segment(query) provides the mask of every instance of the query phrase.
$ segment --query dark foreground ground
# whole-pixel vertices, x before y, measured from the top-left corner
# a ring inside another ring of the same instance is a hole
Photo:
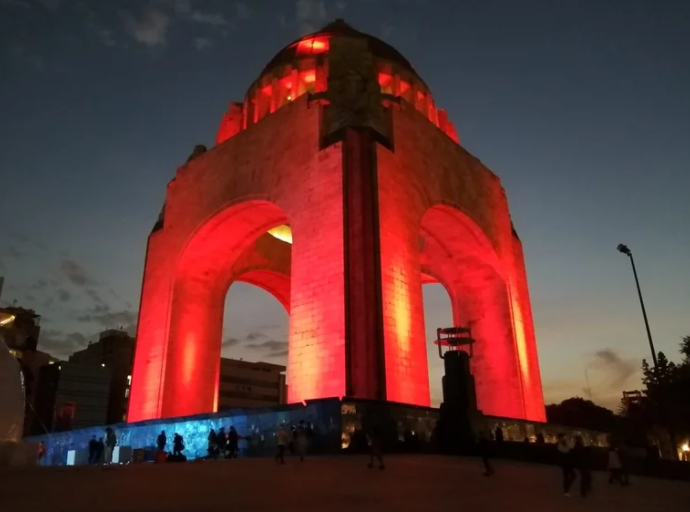
[[[594,494],[585,500],[575,493],[570,499],[562,495],[558,468],[495,460],[497,474],[491,478],[482,477],[479,460],[428,456],[397,456],[388,458],[386,471],[367,470],[365,458],[357,456],[312,458],[303,463],[291,458],[284,467],[268,459],[192,462],[180,464],[146,465],[105,468],[38,468],[0,471],[0,510],[9,512],[40,511],[98,512],[105,511],[264,511],[299,512],[440,511],[532,512],[581,510],[591,512],[690,511],[690,483],[634,478],[632,487],[609,486],[603,473],[594,473]]]

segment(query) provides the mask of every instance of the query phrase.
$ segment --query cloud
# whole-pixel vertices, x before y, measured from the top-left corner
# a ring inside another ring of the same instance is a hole
[[[112,47],[118,45],[114,37],[113,31],[108,29],[98,27],[94,27],[94,31],[97,36],[103,45],[108,47]]]
[[[7,257],[12,258],[19,260],[23,260],[24,254],[16,248],[12,246],[7,246],[4,251],[4,253]]]
[[[43,7],[52,11],[56,11],[60,6],[61,2],[61,0],[37,0],[37,2],[43,6]]]
[[[271,330],[282,329],[286,328],[282,325],[278,324],[263,324],[258,326],[258,329],[262,331],[265,330]]]
[[[34,71],[41,72],[46,70],[45,62],[41,56],[23,43],[16,41],[14,41],[9,43],[8,47],[11,58],[18,64]]]
[[[263,353],[262,356],[271,359],[284,357],[288,355],[288,342],[286,341],[268,340],[261,343],[251,344],[245,345],[248,349]]]
[[[136,324],[137,318],[137,313],[129,310],[112,311],[108,308],[105,309],[97,307],[86,313],[77,316],[76,320],[83,323],[91,323],[96,324],[103,328],[114,328],[122,326],[128,329]]]
[[[149,8],[142,13],[138,18],[128,13],[125,16],[125,28],[128,34],[140,43],[151,48],[161,46],[165,46],[167,42],[167,34],[171,21],[170,16],[165,12],[159,9]]]
[[[202,50],[205,48],[209,48],[213,46],[212,41],[207,38],[201,37],[199,37],[194,40],[194,47],[198,50]]]
[[[190,19],[195,22],[203,24],[207,24],[213,26],[219,26],[228,25],[229,23],[223,14],[219,13],[205,13],[198,11],[193,11],[190,16]]]
[[[629,380],[638,370],[638,365],[636,361],[632,359],[623,359],[614,349],[604,349],[594,353],[591,359],[591,366],[603,372],[606,376],[604,383],[611,391],[620,393]]]
[[[252,350],[267,352],[273,354],[277,352],[282,352],[287,350],[288,345],[287,341],[268,340],[262,343],[252,344],[247,344],[246,347]]]
[[[223,348],[232,347],[237,345],[241,342],[238,338],[234,338],[230,337],[231,338],[227,338],[222,341],[222,346]]]
[[[32,6],[28,1],[24,0],[0,0],[0,4],[8,6],[25,8],[30,9]]]
[[[96,284],[95,280],[90,275],[80,264],[70,259],[64,259],[61,263],[61,270],[71,283],[77,286],[82,287]]]
[[[62,358],[66,358],[74,352],[83,348],[88,344],[88,340],[86,336],[78,332],[70,332],[66,333],[59,330],[42,330],[39,339],[39,347],[43,350],[50,353],[56,357]]]
[[[253,341],[264,338],[268,338],[269,337],[261,332],[252,331],[244,338],[249,341]]]
[[[295,4],[295,15],[300,32],[305,33],[310,33],[316,31],[325,24],[328,16],[323,0],[297,0]]]
[[[235,5],[237,17],[242,20],[247,20],[252,16],[252,12],[248,5],[244,2],[238,1]]]
[[[63,289],[58,289],[57,293],[57,297],[60,302],[67,302],[71,299],[71,295],[67,290]]]
[[[191,0],[175,0],[174,9],[176,14],[181,15],[188,15],[192,10]]]
[[[31,289],[36,290],[43,290],[47,288],[48,286],[48,282],[44,279],[39,279],[37,282],[32,285],[31,284]]]
[[[99,306],[105,309],[109,309],[110,308],[105,301],[95,289],[91,288],[87,288],[83,290],[87,296],[94,302]]]

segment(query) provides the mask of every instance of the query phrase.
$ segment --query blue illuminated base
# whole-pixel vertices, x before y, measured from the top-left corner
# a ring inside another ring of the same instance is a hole
[[[150,460],[154,457],[157,436],[164,430],[168,441],[166,450],[172,450],[173,437],[176,432],[183,436],[185,446],[184,455],[190,460],[207,456],[208,434],[211,429],[219,430],[223,426],[227,432],[233,425],[240,436],[240,456],[266,456],[275,454],[275,432],[279,425],[296,425],[302,420],[311,427],[313,433],[309,442],[309,452],[314,453],[336,453],[346,449],[358,449],[365,442],[363,433],[374,423],[381,425],[398,441],[403,442],[411,436],[419,446],[431,444],[432,434],[439,416],[438,409],[420,407],[404,404],[343,398],[334,398],[310,401],[306,404],[296,404],[254,409],[235,409],[216,413],[111,425],[117,436],[119,445],[145,450],[145,459]],[[58,466],[67,464],[67,453],[72,450],[87,450],[89,441],[94,435],[98,438],[105,437],[104,426],[34,436],[26,440],[32,442],[44,442],[45,452],[41,465]]]

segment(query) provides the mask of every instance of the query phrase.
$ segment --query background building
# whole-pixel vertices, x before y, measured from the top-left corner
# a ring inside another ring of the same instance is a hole
[[[47,365],[41,368],[36,398],[36,413],[42,427],[51,432],[106,425],[108,414],[112,374],[110,368],[98,365],[69,362],[62,362],[57,364]]]
[[[218,410],[244,407],[248,408],[272,406],[286,403],[286,397],[285,366],[262,362],[254,362],[225,358],[221,358],[220,367],[218,402]]]
[[[106,420],[108,424],[126,421],[126,416],[128,404],[135,343],[135,339],[124,331],[112,329],[101,332],[97,342],[89,344],[86,348],[71,355],[68,361],[76,363],[105,367],[109,369],[112,377],[110,385],[108,411]]]

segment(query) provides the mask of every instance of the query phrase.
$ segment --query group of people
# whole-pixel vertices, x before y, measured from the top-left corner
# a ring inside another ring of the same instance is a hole
[[[303,463],[306,454],[308,439],[311,435],[311,429],[302,419],[297,426],[293,426],[289,429],[285,424],[279,426],[275,433],[277,449],[275,460],[281,464],[285,464],[285,453],[288,449],[292,455],[298,456]]]
[[[184,458],[183,451],[185,449],[183,436],[175,432],[173,439],[173,449],[170,454],[173,458],[177,458],[181,459]],[[161,457],[166,456],[167,437],[166,433],[163,429],[157,438],[157,446],[158,452]]]
[[[572,441],[564,434],[558,434],[556,448],[558,456],[558,463],[562,472],[562,483],[565,496],[570,497],[570,490],[580,474],[580,496],[585,497],[592,493],[592,471],[594,464],[594,455],[591,447],[585,445],[582,436],[575,436]],[[625,459],[620,448],[611,445],[608,455],[609,484],[618,482],[623,486],[629,485],[629,478]],[[484,432],[479,432],[477,443],[479,455],[482,459],[485,470],[484,476],[492,476],[495,471],[490,461],[492,450],[492,444],[489,436]],[[503,433],[499,426],[493,437],[494,441],[498,443],[503,442]],[[545,444],[544,436],[540,434],[537,438],[537,444]]]
[[[209,459],[216,459],[220,458],[227,459],[237,458],[239,454],[239,441],[240,437],[235,428],[231,426],[226,434],[224,427],[221,427],[216,433],[215,429],[211,429],[208,436],[208,446],[207,450]]]
[[[108,426],[105,430],[105,436],[97,439],[94,434],[88,444],[88,464],[111,464],[114,449],[117,444],[117,437],[113,429]]]
[[[570,490],[577,477],[576,471],[579,472],[580,482],[580,496],[585,497],[592,493],[592,479],[593,457],[592,448],[585,445],[582,436],[575,436],[573,443],[563,434],[559,434],[557,446],[559,461],[563,477],[563,489],[565,496],[571,496]],[[611,446],[608,453],[609,484],[617,482],[624,486],[629,485],[628,472],[619,448]]]

